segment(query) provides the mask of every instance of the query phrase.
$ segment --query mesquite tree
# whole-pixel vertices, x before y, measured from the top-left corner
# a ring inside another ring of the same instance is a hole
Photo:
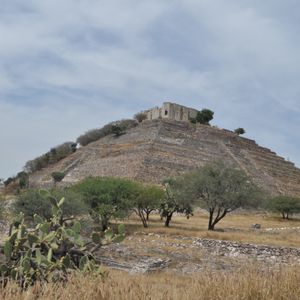
[[[188,218],[192,213],[192,204],[191,199],[186,192],[185,185],[183,178],[180,177],[172,179],[168,179],[164,181],[165,193],[165,200],[161,203],[160,214],[162,218],[165,218],[165,227],[169,227],[172,218],[174,213],[180,213],[185,214]]]
[[[211,165],[207,165],[185,176],[185,181],[189,188],[187,190],[191,197],[198,201],[200,207],[207,210],[209,214],[208,230],[215,230],[215,225],[229,213],[241,207],[256,207],[261,196],[259,190],[250,180],[244,171],[232,167],[222,162],[217,162]]]

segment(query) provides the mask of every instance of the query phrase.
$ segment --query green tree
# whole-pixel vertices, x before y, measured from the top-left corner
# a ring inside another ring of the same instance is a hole
[[[110,177],[88,177],[79,183],[73,186],[72,190],[81,194],[86,204],[89,206],[91,215],[95,221],[100,223],[103,231],[107,229],[109,225],[109,220],[112,218],[122,218],[128,215],[134,198],[138,190],[138,184],[129,180]]]
[[[271,211],[278,212],[281,214],[283,219],[289,219],[292,214],[300,212],[300,200],[299,198],[283,195],[269,199],[270,200],[267,201],[266,208]]]
[[[200,112],[199,110],[196,117],[196,121],[201,124],[208,125],[209,125],[209,122],[213,119],[214,113],[214,112],[208,109],[202,109]]]
[[[152,211],[157,210],[159,209],[163,200],[165,195],[163,189],[160,188],[156,186],[146,186],[140,185],[135,196],[132,199],[133,201],[131,205],[132,206],[132,210],[139,216],[142,222],[144,227],[148,227],[147,221],[149,220],[149,216]]]
[[[216,162],[216,163],[205,166],[185,176],[185,181],[189,188],[185,190],[187,194],[197,202],[200,207],[207,210],[209,214],[208,230],[215,230],[215,225],[229,213],[239,208],[256,207],[258,206],[259,200],[262,196],[259,189],[252,183],[244,171],[236,169],[222,162]]]
[[[243,129],[245,128],[238,128],[234,130],[234,134],[235,133],[238,135],[242,135],[246,133],[247,132]]]
[[[180,177],[177,178],[167,179],[163,182],[165,190],[165,198],[161,205],[160,212],[161,217],[165,219],[165,227],[169,227],[171,221],[174,213],[180,213],[184,214],[188,217],[193,214],[192,203],[191,199],[186,191],[186,185],[184,180]]]

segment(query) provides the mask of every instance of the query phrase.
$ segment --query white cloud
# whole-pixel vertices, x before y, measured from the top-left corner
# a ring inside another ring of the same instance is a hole
[[[300,144],[296,133],[300,128],[297,116],[300,112],[299,94],[300,87],[297,81],[300,75],[298,31],[299,23],[294,12],[300,8],[300,4],[292,0],[285,1],[283,6],[280,1],[253,2],[225,0],[212,1],[206,0],[166,1],[116,0],[108,1],[84,0],[49,1],[31,0],[25,1],[12,0],[3,4],[0,14],[0,127],[9,129],[1,134],[5,146],[0,149],[1,165],[0,176],[7,176],[18,171],[25,161],[38,155],[58,143],[75,138],[81,132],[115,119],[129,117],[138,110],[159,104],[165,100],[171,100],[191,106],[212,108],[216,113],[215,124],[232,129],[241,126],[246,128],[249,136],[300,164],[297,154]],[[292,18],[282,18],[281,9]]]

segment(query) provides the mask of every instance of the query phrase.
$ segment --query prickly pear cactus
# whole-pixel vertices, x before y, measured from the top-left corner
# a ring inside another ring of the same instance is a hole
[[[43,191],[46,199],[51,202],[53,213],[52,220],[48,221],[37,215],[33,216],[36,226],[32,229],[28,229],[24,222],[24,216],[22,213],[16,217],[12,225],[10,234],[2,249],[6,259],[6,262],[0,266],[0,271],[2,283],[6,283],[9,278],[18,281],[21,286],[25,288],[37,281],[41,281],[45,282],[59,280],[66,280],[68,274],[71,270],[78,269],[85,272],[100,272],[99,266],[95,262],[93,252],[103,244],[114,242],[120,242],[124,239],[125,229],[123,225],[119,225],[118,234],[114,234],[112,230],[107,230],[104,236],[97,232],[93,232],[90,240],[87,244],[81,235],[81,223],[76,221],[71,226],[61,220],[62,212],[61,208],[64,203],[64,197],[58,201],[47,192]]]

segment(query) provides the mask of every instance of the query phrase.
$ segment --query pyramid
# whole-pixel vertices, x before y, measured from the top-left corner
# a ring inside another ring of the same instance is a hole
[[[66,176],[60,184],[64,185],[74,183],[83,179],[88,176],[113,176],[132,179],[147,183],[160,183],[165,178],[179,175],[219,159],[230,162],[247,173],[256,184],[272,194],[286,194],[300,196],[300,171],[293,163],[286,160],[267,148],[261,147],[254,141],[240,136],[228,130],[220,129],[216,127],[168,119],[157,119],[153,120],[145,120],[136,127],[132,128],[122,135],[117,137],[112,135],[103,138],[78,149],[75,153],[53,165],[30,175],[30,182],[32,186],[46,187],[53,185],[51,173],[55,171],[65,172]]]

